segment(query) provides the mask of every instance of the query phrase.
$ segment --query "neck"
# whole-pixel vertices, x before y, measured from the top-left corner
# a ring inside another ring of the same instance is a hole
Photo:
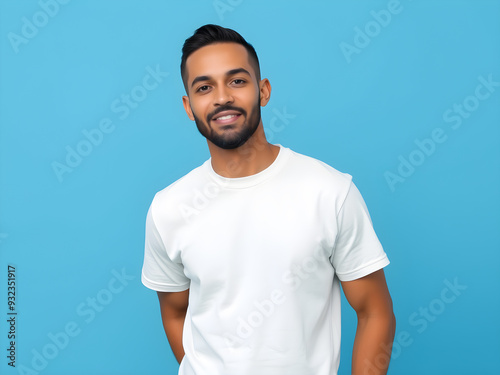
[[[235,149],[228,150],[217,147],[209,141],[207,141],[211,157],[212,167],[216,173],[224,177],[231,178],[246,177],[260,172],[265,169],[274,162],[279,152],[279,147],[271,144],[267,142],[263,128],[262,121],[253,135],[241,146]]]

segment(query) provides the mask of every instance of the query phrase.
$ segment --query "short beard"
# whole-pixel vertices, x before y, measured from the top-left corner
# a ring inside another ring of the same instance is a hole
[[[192,112],[198,129],[201,135],[218,147],[226,150],[235,149],[243,145],[250,139],[257,129],[261,120],[260,94],[257,103],[252,109],[249,117],[247,117],[247,112],[241,108],[228,105],[221,106],[218,109],[207,116],[206,122],[204,122]],[[241,130],[237,133],[229,135],[221,134],[216,133],[211,126],[211,120],[216,114],[228,110],[232,110],[240,112],[245,118],[245,122],[242,126]]]

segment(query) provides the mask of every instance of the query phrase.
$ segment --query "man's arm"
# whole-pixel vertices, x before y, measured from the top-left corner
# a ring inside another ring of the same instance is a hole
[[[180,292],[157,292],[159,300],[163,326],[172,350],[178,362],[180,363],[185,354],[182,343],[182,339],[183,327],[188,305],[189,288],[187,290]]]
[[[387,286],[383,269],[356,280],[341,283],[347,300],[356,312],[358,320],[352,356],[352,375],[385,375],[388,369],[391,350],[395,332],[396,321],[393,312],[392,301]]]

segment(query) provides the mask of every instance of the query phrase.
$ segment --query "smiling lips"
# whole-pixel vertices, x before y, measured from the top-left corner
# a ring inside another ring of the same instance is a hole
[[[237,121],[237,120],[241,115],[241,113],[234,111],[230,110],[232,111],[224,111],[219,113],[212,118],[212,121],[220,125],[226,125],[231,124]]]

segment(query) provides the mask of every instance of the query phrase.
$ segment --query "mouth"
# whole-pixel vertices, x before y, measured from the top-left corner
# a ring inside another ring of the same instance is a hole
[[[241,113],[236,111],[231,110],[229,111],[224,111],[219,113],[212,118],[212,122],[213,122],[219,125],[226,125],[235,123],[239,118],[241,115]]]

